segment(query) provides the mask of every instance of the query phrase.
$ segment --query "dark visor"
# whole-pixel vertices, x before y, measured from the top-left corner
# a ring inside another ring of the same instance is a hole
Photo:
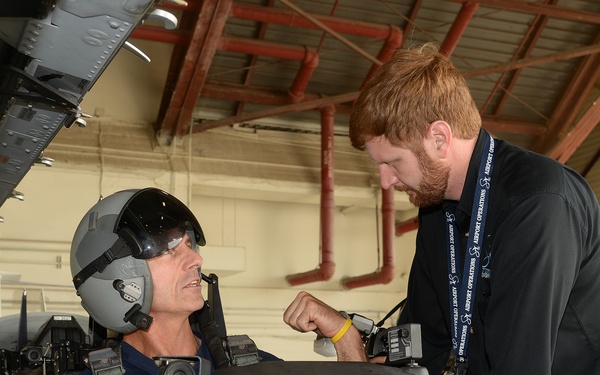
[[[149,259],[165,253],[176,246],[183,238],[187,232],[193,242],[201,246],[205,245],[204,235],[195,217],[185,205],[173,197],[157,189],[147,189],[134,196],[124,207],[117,222],[115,232],[121,236],[122,230],[130,233],[137,246],[132,246],[132,256],[139,259]]]
[[[122,220],[122,227],[128,229],[137,243],[132,247],[132,256],[138,259],[150,259],[163,254],[172,249],[181,242],[186,232],[184,223],[179,223],[173,218],[163,215],[157,216],[145,223],[143,223],[127,208]],[[123,232],[119,232],[120,236],[124,237]]]
[[[114,260],[129,256],[139,259],[150,259],[165,253],[179,244],[187,233],[192,242],[192,249],[197,250],[196,245],[204,246],[206,241],[200,225],[191,211],[181,202],[174,197],[161,190],[153,188],[146,188],[133,195],[120,212],[116,221],[114,231],[118,236],[114,244],[97,258],[82,269],[73,279],[76,290],[92,275],[97,272],[102,272]]]

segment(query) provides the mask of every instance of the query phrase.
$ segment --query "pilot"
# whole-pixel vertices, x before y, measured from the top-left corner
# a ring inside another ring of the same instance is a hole
[[[128,375],[141,374],[158,374],[159,368],[153,357],[161,356],[168,357],[197,356],[209,361],[214,370],[213,360],[205,339],[200,332],[193,330],[189,318],[191,314],[203,308],[205,302],[202,293],[200,269],[204,261],[198,252],[197,246],[204,246],[206,242],[202,229],[194,215],[183,203],[170,194],[155,188],[140,189],[119,191],[99,201],[85,214],[75,233],[71,250],[71,270],[75,287],[85,309],[93,320],[108,330],[119,334],[117,346],[123,367]],[[274,355],[258,350],[259,357],[263,360],[277,360]]]

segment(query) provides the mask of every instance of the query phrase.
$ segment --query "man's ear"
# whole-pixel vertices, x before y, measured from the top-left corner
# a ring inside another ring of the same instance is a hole
[[[428,135],[433,143],[432,151],[440,158],[446,158],[450,152],[450,148],[452,141],[452,132],[450,126],[444,121],[436,121],[431,123],[428,130]]]

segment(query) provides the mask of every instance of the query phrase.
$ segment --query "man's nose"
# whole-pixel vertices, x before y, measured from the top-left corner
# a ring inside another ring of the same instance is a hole
[[[201,267],[203,263],[203,259],[201,255],[198,252],[191,248],[188,248],[188,250],[187,255],[189,259],[188,260],[190,267],[191,268],[199,268]]]
[[[381,186],[383,189],[387,189],[397,183],[399,180],[396,176],[393,170],[393,168],[386,164],[379,164],[380,182]]]

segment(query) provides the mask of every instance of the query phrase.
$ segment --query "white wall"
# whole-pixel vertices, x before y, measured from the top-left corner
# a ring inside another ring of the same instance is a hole
[[[390,284],[373,286],[347,291],[340,290],[340,279],[345,276],[356,276],[373,272],[377,267],[377,241],[374,209],[356,209],[344,214],[338,210],[335,216],[335,251],[336,271],[332,281],[290,287],[285,280],[286,275],[315,269],[319,262],[319,206],[315,204],[296,204],[189,194],[188,176],[155,171],[89,170],[95,167],[61,165],[50,168],[35,166],[17,188],[26,195],[25,201],[8,200],[0,209],[5,222],[0,225],[0,271],[5,273],[1,288],[1,316],[18,313],[22,289],[27,289],[29,311],[55,311],[84,314],[71,283],[69,252],[72,235],[81,217],[100,197],[121,189],[155,186],[171,192],[189,205],[198,218],[206,234],[208,245],[202,252],[205,258],[204,273],[214,272],[219,276],[227,326],[229,334],[249,334],[261,348],[288,360],[329,360],[312,352],[313,334],[300,334],[287,327],[282,320],[283,312],[299,290],[307,290],[339,309],[359,313],[378,320],[405,296],[406,278],[414,250],[414,232],[396,238],[397,277]],[[18,282],[10,280],[14,274],[21,275]]]

